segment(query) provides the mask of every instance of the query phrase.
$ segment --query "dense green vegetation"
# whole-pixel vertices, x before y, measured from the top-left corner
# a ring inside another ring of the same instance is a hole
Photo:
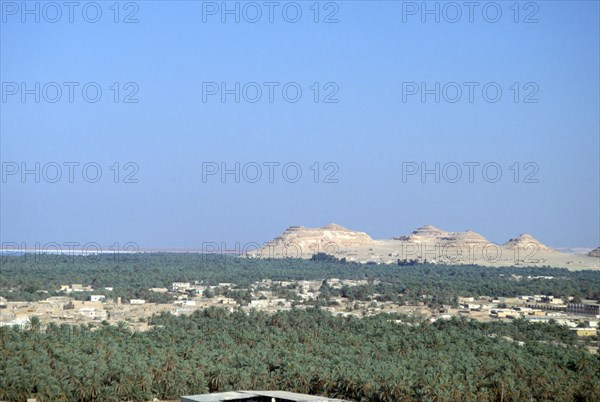
[[[93,293],[104,294],[110,297],[120,296],[125,300],[132,298],[143,298],[149,301],[160,302],[171,302],[170,296],[147,291],[152,287],[170,287],[173,281],[200,281],[214,285],[221,282],[232,282],[243,288],[256,281],[264,279],[283,280],[321,280],[329,278],[354,279],[376,279],[383,282],[378,285],[368,285],[346,290],[347,297],[365,300],[376,293],[380,294],[379,299],[399,301],[416,299],[422,295],[432,295],[439,303],[447,303],[459,295],[513,296],[523,294],[543,294],[595,299],[600,299],[600,273],[593,271],[571,271],[555,268],[522,268],[512,267],[498,268],[475,266],[451,266],[424,264],[403,266],[397,265],[366,265],[332,260],[322,256],[315,261],[301,260],[260,260],[213,255],[164,253],[154,254],[83,256],[2,256],[2,265],[0,275],[0,295],[10,300],[39,300],[55,294],[60,285],[74,283],[90,285],[99,290]],[[527,279],[527,276],[553,276],[554,279]],[[103,291],[103,287],[114,287],[114,292]],[[90,294],[79,294],[75,297],[84,298]],[[523,276],[521,280],[516,279],[513,275]],[[39,293],[46,290],[50,293]]]
[[[45,401],[99,401],[177,399],[182,395],[238,389],[279,389],[324,395],[358,401],[421,401],[600,400],[600,358],[589,353],[567,328],[553,324],[539,324],[523,321],[484,323],[461,319],[431,323],[389,314],[363,318],[342,318],[311,308],[273,314],[207,309],[182,318],[165,314],[151,318],[152,330],[135,333],[124,325],[75,326],[51,324],[43,328],[35,317],[30,328],[0,327],[0,400],[23,401],[32,396]],[[426,301],[431,304],[453,303],[459,295],[512,296],[522,294],[545,294],[600,299],[600,273],[589,271],[571,272],[565,269],[427,265],[359,265],[319,255],[312,260],[261,260],[193,254],[142,254],[128,256],[46,256],[39,258],[2,256],[0,294],[10,300],[38,300],[58,293],[59,285],[75,283],[90,285],[110,297],[141,298],[157,302],[170,302],[172,296],[149,292],[150,287],[170,287],[173,281],[202,281],[206,284],[235,283],[238,289],[214,289],[214,294],[223,294],[247,302],[252,294],[244,288],[259,280],[322,280],[320,297],[311,304],[326,306],[335,295],[358,300]],[[367,279],[366,285],[337,288],[331,286],[326,278]],[[272,285],[271,290],[279,297],[297,299],[292,286]],[[78,298],[87,298],[87,292],[69,294]],[[530,279],[526,277],[550,276],[554,279]],[[114,291],[104,291],[103,287],[114,287]]]
[[[460,319],[410,325],[395,322],[396,316],[382,315],[362,319],[334,317],[318,309],[288,311],[274,314],[233,312],[210,308],[186,317],[176,317],[166,314],[152,318],[153,329],[146,332],[133,332],[123,325],[115,326],[104,325],[94,330],[84,326],[50,325],[42,330],[35,319],[30,329],[0,327],[0,400],[22,401],[31,396],[43,401],[147,401],[153,398],[176,399],[182,395],[237,389],[281,389],[305,393],[312,393],[358,401],[511,401],[516,400],[555,401],[600,401],[600,357],[575,346],[573,334],[564,327],[518,321],[507,323],[482,323]]]

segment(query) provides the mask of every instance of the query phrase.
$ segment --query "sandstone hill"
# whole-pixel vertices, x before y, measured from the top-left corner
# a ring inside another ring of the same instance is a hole
[[[448,244],[452,243],[468,245],[485,245],[491,242],[481,235],[473,231],[457,232],[447,232],[430,225],[426,225],[418,228],[410,234],[408,235],[396,237],[393,239],[413,243],[429,243]]]
[[[456,265],[473,264],[492,266],[545,266],[564,267],[572,269],[600,269],[600,247],[587,255],[583,255],[561,252],[545,245],[530,235],[524,234],[509,240],[503,244],[493,243],[480,234],[473,231],[455,232],[448,232],[430,225],[420,227],[409,234],[387,239],[374,239],[366,233],[349,229],[333,223],[319,228],[309,228],[301,226],[292,226],[259,249],[249,253],[248,257],[265,258],[310,258],[315,254],[320,252],[360,263],[383,263],[387,264],[421,262],[439,263]]]
[[[600,258],[600,246],[595,249],[591,251],[587,254],[589,257]]]
[[[543,244],[536,239],[532,236],[528,234],[522,234],[517,237],[511,239],[502,246],[512,249],[517,248],[530,248],[540,250],[552,250],[552,249]]]
[[[375,241],[365,232],[354,231],[333,223],[332,223],[320,228],[307,228],[303,226],[291,226],[280,235],[276,237],[253,254],[258,255],[277,257],[291,257],[296,256],[302,258],[308,258],[318,252],[323,252],[335,255],[341,251],[357,248],[371,247]]]

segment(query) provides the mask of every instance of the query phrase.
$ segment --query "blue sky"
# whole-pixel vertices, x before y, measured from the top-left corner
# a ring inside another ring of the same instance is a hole
[[[322,226],[330,222],[365,231],[377,238],[392,238],[427,223],[452,231],[472,229],[499,243],[526,231],[550,246],[596,247],[600,242],[599,3],[594,1],[520,2],[517,20],[511,2],[482,2],[469,23],[467,7],[461,6],[462,17],[456,23],[448,2],[439,2],[440,23],[428,14],[422,23],[421,2],[363,1],[320,2],[318,20],[315,24],[314,2],[279,2],[270,24],[265,2],[257,2],[263,17],[256,23],[245,21],[254,17],[246,2],[239,2],[240,23],[229,14],[222,23],[221,2],[181,1],[120,2],[117,24],[112,2],[97,2],[103,12],[97,23],[88,22],[96,10],[84,1],[74,10],[71,24],[65,6],[57,23],[47,22],[56,16],[46,2],[26,2],[32,10],[39,3],[39,23],[33,14],[22,15],[21,2],[2,2],[1,45],[1,159],[3,164],[0,234],[4,243],[93,242],[107,244],[133,242],[144,248],[200,248],[203,242],[265,242],[291,225]],[[263,92],[256,104],[245,100],[255,97],[253,83],[237,104],[233,95],[202,95],[207,83],[224,83],[228,89],[256,82]],[[203,166],[210,162],[233,169],[240,163],[240,184],[231,175],[203,177]],[[418,174],[402,178],[408,162],[431,169],[440,163],[440,183],[430,174],[423,181]],[[428,90],[440,85],[440,103],[432,96],[408,95],[408,83],[424,84]],[[500,180],[488,183],[480,168],[487,164],[502,167]],[[302,167],[302,177],[293,184],[280,170],[286,164]],[[455,183],[444,179],[442,169],[462,165],[462,178]],[[296,103],[286,101],[281,91],[287,83],[303,92]],[[263,177],[254,183],[244,179],[242,169],[251,177],[253,163],[262,166]],[[85,164],[103,169],[97,183],[81,172]],[[473,183],[467,179],[466,162],[477,162]],[[32,173],[21,178],[22,167],[34,170],[39,162],[39,184]],[[268,162],[276,162],[273,184],[267,178]],[[67,162],[75,162],[73,184],[68,181]],[[62,166],[62,177],[52,184],[54,166]],[[75,82],[73,103],[68,100],[68,82]],[[275,82],[273,103],[268,100],[268,82]],[[303,12],[297,23],[288,22],[298,7]],[[467,83],[475,83],[473,103],[469,101]],[[98,102],[91,103],[96,86],[103,90]],[[86,101],[81,89],[90,82],[92,91]],[[21,83],[34,92],[21,99]],[[336,166],[335,183],[323,182]],[[498,86],[503,93],[497,102],[490,102]],[[131,12],[138,23],[122,23]],[[35,83],[39,84],[40,103],[35,103]],[[322,22],[331,12],[338,23]],[[536,183],[523,182],[535,170]],[[464,91],[456,103],[455,89],[457,85]],[[503,13],[493,24],[495,6]],[[322,102],[330,92],[337,103]],[[492,86],[486,101],[481,88]],[[62,87],[62,96],[56,100],[55,87]],[[315,184],[315,161],[321,174]],[[130,94],[138,103],[122,102]],[[125,183],[128,172],[137,183]],[[515,184],[515,162],[520,174]],[[416,5],[417,15],[406,14]],[[528,16],[537,23],[524,23]]]

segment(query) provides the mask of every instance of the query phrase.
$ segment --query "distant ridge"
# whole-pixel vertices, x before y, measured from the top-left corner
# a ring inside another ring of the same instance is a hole
[[[389,264],[414,261],[455,265],[470,264],[498,266],[552,266],[576,269],[599,269],[600,247],[586,255],[561,252],[545,245],[529,234],[522,234],[513,238],[502,244],[493,243],[475,231],[449,232],[432,225],[426,225],[419,227],[409,234],[386,239],[374,239],[365,232],[353,230],[335,223],[331,223],[319,228],[310,228],[298,225],[289,227],[262,247],[246,254],[250,257],[285,258],[310,258],[317,253],[326,253],[345,260],[363,263],[384,263]]]

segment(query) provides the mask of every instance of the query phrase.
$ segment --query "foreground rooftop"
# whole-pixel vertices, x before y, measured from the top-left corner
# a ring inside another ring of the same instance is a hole
[[[227,392],[187,396],[182,396],[180,402],[218,402],[223,401],[258,402],[343,402],[343,400],[305,394],[294,393],[285,391],[233,391]]]

